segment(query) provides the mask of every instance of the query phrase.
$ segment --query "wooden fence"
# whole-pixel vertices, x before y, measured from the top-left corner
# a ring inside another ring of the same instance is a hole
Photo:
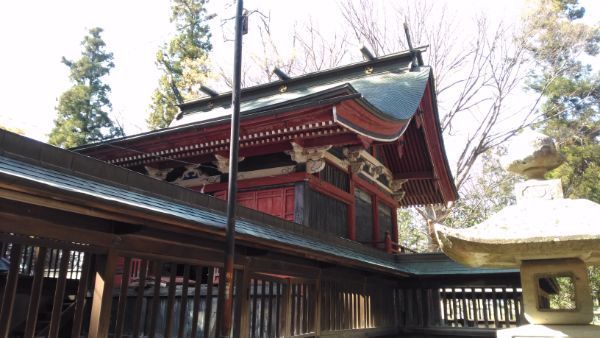
[[[3,233],[0,237],[0,257],[4,270],[0,269],[0,338],[13,337],[198,337],[207,338],[216,336],[218,298],[217,287],[219,267],[182,255],[165,256],[143,251],[113,250],[96,244]],[[297,337],[392,336],[406,329],[435,329],[447,332],[458,329],[492,329],[513,326],[522,323],[522,304],[520,289],[503,285],[479,287],[471,285],[444,287],[414,288],[400,287],[394,280],[356,275],[349,278],[331,273],[313,278],[284,276],[239,266],[234,277],[234,337]]]

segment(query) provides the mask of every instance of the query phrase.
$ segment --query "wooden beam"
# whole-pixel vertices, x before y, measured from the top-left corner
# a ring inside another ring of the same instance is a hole
[[[89,331],[88,335],[92,338],[103,338],[108,336],[110,324],[111,307],[113,298],[114,275],[115,275],[118,257],[114,250],[109,250],[108,254],[102,258],[103,262],[95,262],[105,264],[97,264],[97,268],[95,278],[95,283],[92,302],[92,307],[90,317]]]
[[[399,179],[418,180],[423,180],[434,179],[435,177],[433,171],[419,171],[417,172],[411,172],[395,173],[394,175],[394,179]]]
[[[265,186],[274,185],[279,185],[291,183],[301,182],[305,180],[308,175],[304,172],[298,172],[289,174],[271,177],[255,178],[238,181],[238,189],[248,189],[248,188]],[[202,190],[204,193],[210,193],[218,191],[223,191],[227,189],[227,183],[218,183],[204,186]],[[193,190],[201,190],[199,187],[197,188],[190,188]]]

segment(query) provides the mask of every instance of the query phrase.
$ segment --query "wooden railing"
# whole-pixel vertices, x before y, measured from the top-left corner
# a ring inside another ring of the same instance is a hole
[[[0,316],[0,337],[60,337],[64,336],[125,337],[216,337],[218,299],[215,274],[219,271],[217,266],[200,262],[185,250],[172,250],[172,255],[157,254],[139,247],[132,251],[121,249],[117,251],[94,244],[0,233],[2,257],[8,270],[0,272],[1,299]],[[294,278],[249,268],[235,271],[235,287],[234,336],[251,337],[344,337],[352,334],[376,336],[416,333],[427,337],[459,330],[470,330],[471,335],[484,337],[495,329],[513,326],[522,323],[522,305],[520,289],[501,285],[457,285],[445,286],[443,278],[439,284],[420,287],[400,287],[395,280],[366,277],[360,275],[338,276],[334,273],[324,277]]]

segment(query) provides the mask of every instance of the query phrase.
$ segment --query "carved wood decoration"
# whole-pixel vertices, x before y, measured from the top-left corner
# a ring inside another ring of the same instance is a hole
[[[159,169],[153,168],[149,166],[144,166],[145,169],[149,176],[155,179],[160,180],[165,180],[167,176],[173,169],[174,168],[163,169]]]
[[[171,182],[184,187],[199,186],[203,186],[209,184],[216,183],[220,183],[220,175],[214,175],[210,176],[203,172],[198,166],[195,165],[185,166],[186,169],[181,176],[174,180],[176,181]]]
[[[212,162],[216,165],[219,172],[224,173],[228,173],[229,167],[229,158],[218,154],[215,154],[216,161]],[[244,157],[238,157],[238,162],[244,161]]]
[[[322,146],[316,147],[303,147],[298,144],[294,142],[291,142],[293,150],[285,152],[290,156],[292,160],[297,163],[306,163],[306,169],[307,173],[311,174],[319,172],[325,168],[325,162],[324,157],[327,152],[331,147],[331,145]]]
[[[353,174],[357,174],[361,172],[375,183],[389,191],[396,201],[400,202],[405,195],[405,191],[402,190],[402,185],[408,181],[405,179],[398,179],[394,180],[392,172],[373,156],[363,149],[359,148],[347,148],[342,149],[349,163],[350,170]],[[383,175],[388,183],[385,186],[379,179]]]

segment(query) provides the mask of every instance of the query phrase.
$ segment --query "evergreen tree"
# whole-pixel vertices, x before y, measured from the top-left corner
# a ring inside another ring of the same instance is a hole
[[[207,22],[214,16],[207,14],[205,7],[207,0],[173,0],[171,22],[176,23],[177,35],[159,50],[156,57],[156,63],[162,72],[157,88],[152,96],[151,112],[147,120],[148,125],[150,129],[166,128],[173,119],[178,110],[177,105],[189,100],[196,98],[200,84],[205,82],[209,71],[207,63],[207,57],[212,47],[210,40],[211,36]]]
[[[66,148],[74,147],[124,135],[122,128],[116,125],[110,120],[108,113],[112,107],[108,97],[111,88],[101,80],[114,67],[113,54],[106,51],[106,45],[101,37],[102,29],[97,27],[89,30],[89,34],[82,41],[82,53],[81,58],[75,61],[69,60],[63,57],[62,61],[70,70],[70,78],[74,85],[60,96],[56,109],[58,114],[55,120],[55,125],[49,136],[49,143]]]
[[[566,156],[566,163],[549,175],[561,179],[566,197],[573,198],[586,198],[600,203],[600,186],[598,182],[600,175],[600,74],[592,70],[591,66],[581,61],[583,55],[596,56],[600,48],[600,27],[589,26],[578,21],[585,13],[585,9],[579,6],[577,0],[545,0],[540,2],[538,13],[531,22],[531,30],[534,34],[530,48],[537,63],[539,71],[533,74],[531,88],[537,91],[543,91],[546,100],[542,107],[545,120],[541,126],[544,133],[555,138],[561,150]]]

